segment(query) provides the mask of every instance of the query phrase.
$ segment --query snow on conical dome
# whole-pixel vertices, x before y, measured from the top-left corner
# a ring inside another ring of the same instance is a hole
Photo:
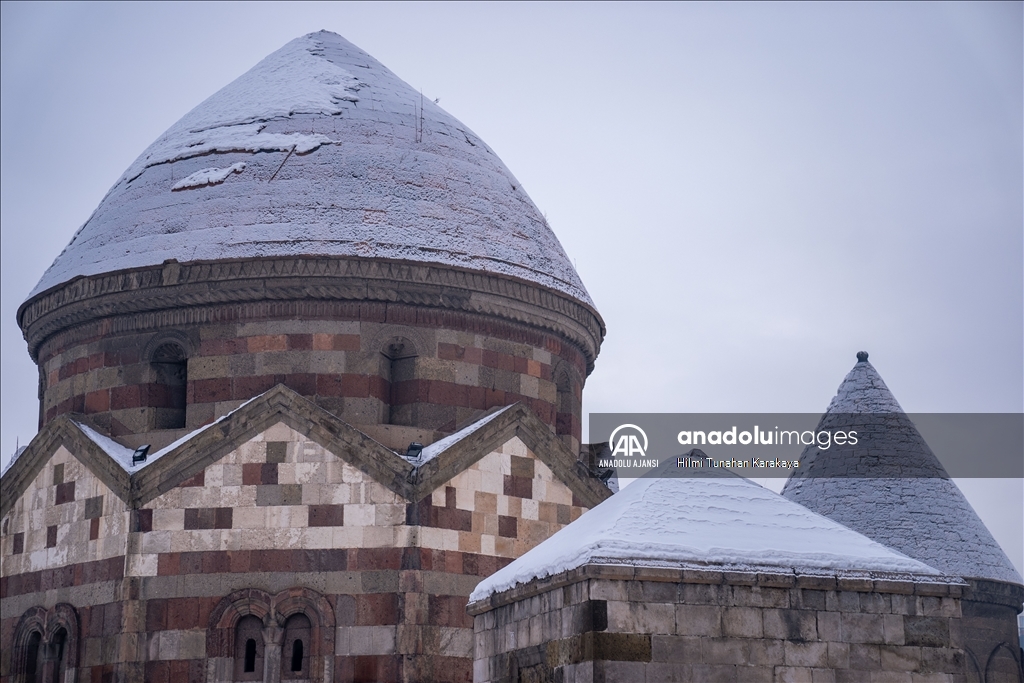
[[[479,583],[469,601],[473,602],[530,581],[593,563],[630,564],[650,566],[697,566],[720,565],[741,569],[768,568],[806,573],[900,573],[937,576],[940,572],[788,500],[741,477],[726,475],[708,478],[647,477],[634,482],[498,572]]]
[[[591,299],[543,216],[493,151],[463,124],[408,85],[372,57],[333,32],[322,31],[295,39],[193,109],[158,139],[126,171],[36,285],[29,298],[77,277],[157,265],[169,260],[188,262],[290,256],[360,257],[429,263],[508,276],[555,290],[593,308]]]
[[[951,575],[1021,584],[1023,579],[940,463],[862,351],[822,418],[818,429],[853,428],[861,434],[874,433],[856,447],[830,453],[808,446],[801,457],[802,467],[790,477],[782,491],[783,496],[898,551]]]

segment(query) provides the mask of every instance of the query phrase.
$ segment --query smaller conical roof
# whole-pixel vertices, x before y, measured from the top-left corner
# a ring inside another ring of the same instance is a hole
[[[819,430],[840,427],[872,434],[854,448],[828,453],[809,446],[801,457],[802,467],[789,478],[781,495],[949,575],[1022,584],[1024,580],[938,460],[862,351],[855,366],[843,381],[819,423]]]
[[[709,478],[650,477],[637,480],[513,562],[480,583],[469,600],[476,601],[521,584],[592,563],[630,564],[648,566],[725,566],[735,569],[772,569],[805,573],[894,573],[938,576],[937,570],[897,552],[739,476],[726,475]]]

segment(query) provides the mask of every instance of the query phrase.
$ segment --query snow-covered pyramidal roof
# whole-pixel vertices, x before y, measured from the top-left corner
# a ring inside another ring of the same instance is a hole
[[[939,575],[937,570],[897,552],[740,477],[726,475],[719,478],[646,478],[636,481],[478,585],[470,599],[471,603],[520,584],[593,563],[675,566],[725,565],[734,568],[768,568],[805,573],[869,573]]]
[[[837,426],[876,432],[869,446],[846,452],[842,458],[815,456],[809,446],[800,460],[805,465],[786,482],[782,495],[894,549],[952,575],[1022,584],[1022,578],[894,398],[887,386],[862,351],[855,366],[845,378],[820,423],[819,430]],[[885,468],[882,476],[877,476],[880,468]]]
[[[519,183],[488,146],[467,127],[396,76],[374,58],[336,34],[324,31],[295,39],[193,109],[150,146],[122,176],[35,287],[29,299],[73,278],[161,264],[169,259],[186,262],[290,256],[344,256],[431,263],[499,274],[535,283],[570,296],[592,308],[592,302],[554,234]]]

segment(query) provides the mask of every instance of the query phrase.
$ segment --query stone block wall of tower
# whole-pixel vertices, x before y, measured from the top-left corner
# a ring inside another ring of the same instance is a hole
[[[243,443],[186,480],[133,510],[63,446],[48,460],[3,519],[0,546],[3,610],[0,680],[18,681],[28,666],[75,669],[83,680],[102,680],[115,674],[120,681],[249,680],[247,665],[281,672],[266,680],[471,681],[472,620],[465,612],[468,595],[479,581],[583,514],[586,508],[518,438],[512,438],[417,501],[409,501],[282,422]],[[66,614],[64,660],[56,660],[48,649],[47,614]],[[41,648],[30,649],[33,629],[44,636]],[[249,639],[256,642],[251,661],[246,660]]]
[[[406,280],[394,280],[388,264],[365,264],[381,277],[371,285],[378,300],[355,299],[368,285],[351,277],[353,263],[324,259],[296,259],[238,264],[168,265],[133,274],[95,276],[41,296],[24,306],[21,317],[40,368],[40,427],[67,413],[85,413],[102,430],[116,437],[160,431],[194,429],[281,383],[352,424],[400,424],[447,434],[461,427],[491,408],[521,402],[561,435],[572,450],[578,450],[581,436],[582,389],[602,333],[599,319],[586,307],[529,285],[424,266],[408,269]],[[451,287],[426,287],[418,280],[434,278],[455,282]],[[323,299],[293,298],[307,288]],[[323,277],[303,276],[308,271],[327,272]]]
[[[955,578],[945,583],[764,572],[727,571],[592,564],[545,580],[531,582],[469,606],[475,617],[476,658],[474,680],[480,683],[559,680],[566,683],[588,681],[826,681],[860,683],[867,681],[943,682],[964,680],[964,637],[960,598],[963,587]]]
[[[346,313],[326,319],[287,319],[288,313],[303,313],[301,305],[281,306],[282,319],[260,319],[174,328],[172,336],[161,332],[99,334],[64,344],[62,338],[46,344],[40,356],[43,424],[66,412],[83,413],[114,436],[145,433],[162,428],[194,428],[206,424],[280,382],[353,424],[403,424],[448,434],[490,408],[520,402],[578,447],[581,427],[581,394],[587,366],[580,351],[554,337],[509,324],[452,314],[436,315],[397,306],[351,305]],[[163,343],[184,346],[188,374],[176,404],[172,388],[162,381],[153,354]],[[181,421],[174,425],[172,412],[181,410]]]

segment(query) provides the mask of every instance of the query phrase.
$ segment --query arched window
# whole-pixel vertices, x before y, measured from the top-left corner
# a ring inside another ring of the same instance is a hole
[[[312,632],[310,619],[302,613],[292,615],[285,623],[282,647],[282,670],[281,674],[283,679],[309,679],[308,648]]]
[[[42,638],[42,634],[37,631],[33,631],[29,636],[26,648],[24,670],[26,683],[38,683],[40,675],[42,671],[42,650],[41,646]]]
[[[387,344],[382,352],[384,359],[382,373],[389,386],[389,401],[385,417],[388,424],[403,425],[415,425],[414,405],[417,399],[417,387],[415,382],[416,356],[415,346],[408,340],[403,338],[395,338]]]
[[[52,669],[53,675],[53,683],[60,683],[64,680],[67,666],[65,659],[65,652],[67,641],[67,631],[61,627],[53,636],[50,645],[50,649],[53,659],[53,665]]]
[[[187,357],[183,348],[178,343],[168,342],[157,347],[153,353],[151,363],[156,375],[156,381],[153,390],[155,395],[151,396],[150,405],[155,409],[154,429],[179,429],[185,427],[186,415],[187,377]]]
[[[234,681],[262,681],[264,677],[264,642],[262,634],[263,622],[257,617],[250,614],[241,618],[236,625],[235,642],[235,672]]]

